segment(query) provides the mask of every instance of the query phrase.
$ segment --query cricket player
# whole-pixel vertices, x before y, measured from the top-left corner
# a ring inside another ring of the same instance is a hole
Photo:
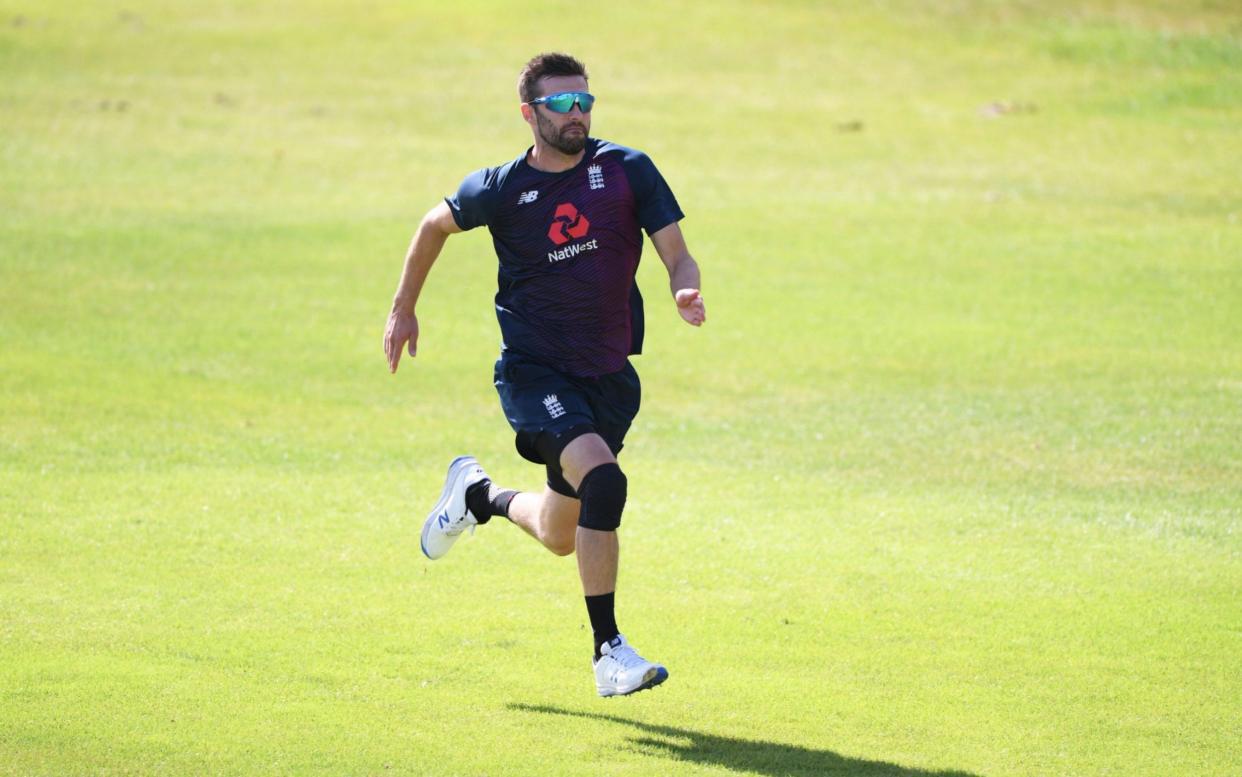
[[[641,352],[644,330],[643,301],[634,280],[646,232],[668,272],[672,298],[683,321],[698,327],[706,321],[698,266],[688,251],[678,223],[684,216],[669,186],[645,153],[590,136],[593,97],[584,64],[563,53],[546,53],[531,59],[521,71],[518,87],[521,115],[530,128],[535,143],[513,161],[469,174],[455,193],[426,213],[412,241],[387,323],[384,346],[390,369],[395,374],[404,348],[415,357],[418,332],[416,305],[426,277],[449,235],[482,226],[489,228],[499,263],[495,308],[503,341],[493,378],[502,408],[515,433],[518,453],[547,470],[543,491],[520,492],[495,485],[472,456],[459,456],[450,463],[444,489],[422,528],[421,547],[429,559],[443,558],[464,530],[503,515],[556,555],[575,553],[594,638],[593,669],[600,696],[626,695],[659,685],[669,676],[664,666],[642,658],[618,630],[614,608],[619,546],[617,533],[627,496],[627,478],[616,460],[640,404],[640,382],[628,356]]]

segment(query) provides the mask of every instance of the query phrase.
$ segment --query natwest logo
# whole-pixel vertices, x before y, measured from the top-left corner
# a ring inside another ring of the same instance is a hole
[[[572,239],[582,238],[587,234],[590,225],[588,219],[571,203],[560,203],[557,207],[554,215],[554,219],[548,231],[548,236],[554,244],[560,246]]]

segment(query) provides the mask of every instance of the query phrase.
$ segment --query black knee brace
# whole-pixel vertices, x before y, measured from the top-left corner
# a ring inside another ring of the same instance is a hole
[[[614,531],[619,527],[627,495],[627,479],[617,463],[608,463],[596,467],[588,472],[582,480],[577,490],[581,501],[579,527],[601,531]]]

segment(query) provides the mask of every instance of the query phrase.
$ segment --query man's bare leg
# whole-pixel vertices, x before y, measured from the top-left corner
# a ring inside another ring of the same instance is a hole
[[[562,452],[561,463],[563,477],[581,496],[580,516],[584,523],[604,527],[596,530],[580,524],[575,531],[579,572],[595,642],[593,666],[598,694],[602,696],[625,695],[659,685],[669,676],[666,668],[641,657],[620,633],[615,619],[615,594],[620,544],[614,527],[620,522],[626,496],[627,482],[606,442],[598,434],[586,434],[574,439]]]
[[[577,551],[579,573],[595,637],[597,652],[601,644],[617,634],[614,611],[614,598],[618,567],[619,545],[616,531],[596,530],[578,525],[582,506],[581,500],[565,496],[546,486],[542,493],[508,491],[511,496],[505,507],[507,517],[555,555],[565,556]],[[589,473],[602,465],[616,466],[616,459],[602,437],[593,433],[576,437],[565,447],[561,457],[562,474],[569,485],[578,490]],[[620,518],[621,505],[616,505],[616,519]]]
[[[575,537],[580,507],[580,500],[563,495],[545,486],[543,493],[529,492],[519,492],[509,504],[509,519],[556,555],[565,556],[575,552]]]
[[[615,591],[619,561],[619,544],[616,532],[601,531],[577,527],[577,544],[579,572],[585,597],[611,593]]]
[[[579,499],[567,497],[545,486],[544,492],[518,492],[508,506],[508,518],[552,552],[565,557],[578,549],[578,564],[585,596],[613,593],[616,583],[619,549],[616,533],[589,529],[577,526],[581,504]],[[567,481],[576,489],[589,471],[599,465],[617,462],[605,441],[595,433],[575,438],[565,449],[561,458],[562,471]]]
[[[619,554],[619,544],[616,531],[599,531],[578,526],[575,530],[579,572],[585,596],[595,596],[615,592]],[[562,473],[568,483],[576,490],[580,488],[583,478],[592,470],[599,466],[617,461],[603,438],[596,434],[586,434],[576,438],[567,445],[561,455]]]

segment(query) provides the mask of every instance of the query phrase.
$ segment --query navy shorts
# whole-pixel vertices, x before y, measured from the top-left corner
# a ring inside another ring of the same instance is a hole
[[[495,365],[494,382],[505,416],[516,434],[515,445],[520,455],[535,463],[548,465],[550,487],[566,496],[576,496],[560,476],[559,461],[547,462],[540,451],[559,451],[575,437],[584,432],[595,432],[603,438],[615,456],[622,450],[624,438],[640,408],[641,388],[637,373],[629,362],[618,372],[596,377],[577,377],[564,374],[513,351],[505,351]]]

